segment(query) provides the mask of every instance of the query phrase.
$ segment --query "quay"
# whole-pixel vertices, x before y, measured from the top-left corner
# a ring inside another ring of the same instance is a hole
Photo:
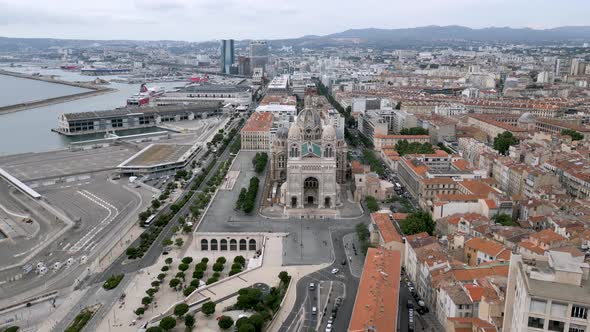
[[[81,99],[113,92],[115,89],[99,86],[84,82],[71,82],[52,78],[45,76],[35,76],[27,74],[3,70],[0,70],[0,75],[4,75],[27,79],[31,79],[50,83],[66,85],[81,88],[92,90],[69,95],[27,102],[4,106],[0,107],[0,115],[10,113],[61,103],[74,100]]]

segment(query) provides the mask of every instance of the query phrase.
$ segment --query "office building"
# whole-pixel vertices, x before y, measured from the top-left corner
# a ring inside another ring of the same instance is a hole
[[[250,62],[252,67],[266,68],[266,66],[268,63],[268,46],[266,41],[250,41]]]
[[[234,62],[234,42],[233,38],[228,40],[221,40],[221,56],[220,60],[221,68],[221,72],[227,74],[231,74],[231,67]]]

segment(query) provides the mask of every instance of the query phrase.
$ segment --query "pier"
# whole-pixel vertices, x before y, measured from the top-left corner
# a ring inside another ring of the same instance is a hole
[[[0,115],[3,114],[10,113],[61,103],[108,93],[115,91],[115,89],[95,85],[90,83],[82,82],[73,82],[56,79],[45,76],[35,76],[22,73],[0,70],[0,75],[4,75],[27,79],[31,79],[50,83],[67,85],[70,86],[92,90],[64,96],[56,97],[4,106],[0,107]]]

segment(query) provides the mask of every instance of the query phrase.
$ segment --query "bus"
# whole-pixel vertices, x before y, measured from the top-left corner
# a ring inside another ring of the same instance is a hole
[[[147,227],[150,226],[154,219],[156,215],[154,214],[150,215],[143,223],[143,227]]]
[[[408,331],[412,332],[415,331],[414,326],[415,328],[414,315],[414,309],[412,308],[408,308]]]

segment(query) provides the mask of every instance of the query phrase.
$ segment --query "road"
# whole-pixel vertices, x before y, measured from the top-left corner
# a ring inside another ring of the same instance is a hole
[[[343,237],[351,232],[353,228],[346,230],[339,230],[332,232],[331,236],[333,245],[334,262],[331,266],[308,275],[300,279],[296,286],[296,301],[293,310],[279,329],[279,332],[311,331],[315,331],[319,319],[324,325],[332,312],[327,311],[326,316],[322,317],[322,312],[323,308],[318,308],[317,316],[311,313],[311,308],[314,306],[318,307],[318,296],[316,292],[309,290],[309,284],[313,282],[315,285],[319,285],[320,281],[333,281],[342,283],[345,294],[343,302],[339,308],[333,324],[333,331],[346,331],[353,310],[359,279],[353,276],[349,267],[351,264],[341,265],[342,261],[348,259],[344,249]],[[331,273],[332,268],[338,268],[340,271],[336,274]],[[332,304],[336,296],[332,296],[331,302]]]
[[[62,331],[61,328],[65,328],[72,320],[82,307],[95,303],[109,304],[103,306],[93,317],[88,323],[87,327],[83,331],[92,331],[91,328],[97,326],[103,320],[111,305],[113,305],[121,295],[126,283],[133,278],[134,274],[145,267],[153,265],[161,254],[164,247],[162,243],[164,239],[172,237],[174,226],[178,225],[179,218],[190,213],[190,207],[197,192],[202,190],[207,185],[208,179],[212,178],[222,163],[230,158],[229,147],[218,157],[210,157],[215,164],[189,201],[179,210],[165,227],[149,249],[147,250],[142,258],[130,261],[124,253],[119,257],[103,272],[95,275],[88,280],[90,287],[86,296],[80,300],[57,326],[53,331]],[[100,286],[110,275],[125,274],[124,281],[115,290],[107,292],[103,291]],[[171,213],[168,206],[160,211],[156,217],[165,213]],[[188,195],[188,191],[184,191],[180,197],[179,200]],[[140,240],[139,238],[129,246],[137,246]],[[235,137],[228,145],[229,146],[235,139]],[[190,188],[191,184],[186,187]]]

